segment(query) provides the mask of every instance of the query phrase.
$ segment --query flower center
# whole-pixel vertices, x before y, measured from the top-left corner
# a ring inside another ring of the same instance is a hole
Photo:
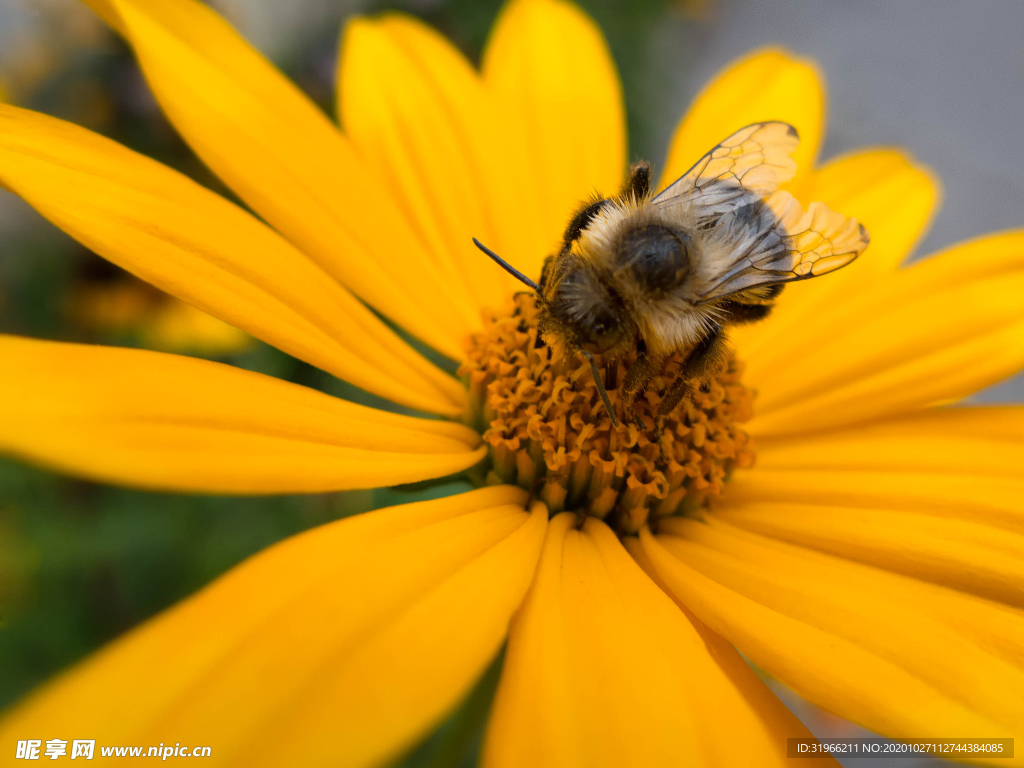
[[[538,333],[536,299],[531,294],[516,294],[512,313],[486,315],[483,330],[471,336],[467,360],[458,371],[469,386],[472,422],[489,446],[488,459],[476,474],[479,484],[514,483],[537,494],[553,514],[566,510],[602,518],[623,534],[636,533],[645,522],[694,510],[722,492],[723,484],[735,467],[751,467],[755,457],[750,437],[737,425],[752,417],[753,393],[741,383],[742,366],[730,351],[707,380],[693,382],[673,412],[659,417],[658,406],[678,375],[680,360],[672,357],[629,410],[618,388],[636,355],[599,366],[620,425],[613,426],[599,395],[588,361],[572,354],[556,358]]]

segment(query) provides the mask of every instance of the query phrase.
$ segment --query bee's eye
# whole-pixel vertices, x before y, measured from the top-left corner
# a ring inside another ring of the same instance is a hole
[[[642,286],[651,291],[663,291],[679,286],[689,273],[689,258],[687,245],[681,235],[665,227],[654,224],[628,231],[620,240],[616,260],[618,269],[628,269]]]
[[[559,278],[548,301],[547,310],[568,330],[574,342],[593,354],[601,354],[616,346],[624,336],[628,319],[623,313],[621,301],[608,285],[590,270],[581,265],[571,264]]]
[[[621,337],[623,328],[620,322],[610,310],[602,307],[596,314],[589,323],[584,323],[582,329],[585,340],[584,345],[592,352],[600,354],[615,346]]]

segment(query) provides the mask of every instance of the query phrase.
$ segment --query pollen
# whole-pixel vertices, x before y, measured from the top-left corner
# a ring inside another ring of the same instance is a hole
[[[552,514],[566,510],[603,519],[621,534],[635,533],[648,521],[654,526],[661,517],[695,512],[720,493],[732,470],[754,465],[753,441],[740,425],[753,416],[753,393],[741,383],[742,365],[730,351],[706,380],[694,381],[677,407],[668,415],[658,416],[658,406],[676,378],[681,360],[672,358],[630,408],[622,399],[615,383],[622,381],[633,360],[629,357],[599,366],[620,425],[614,427],[599,395],[588,363],[578,355],[557,356],[538,333],[536,298],[526,293],[516,295],[510,312],[485,314],[484,328],[469,339],[467,360],[458,371],[470,390],[470,418],[488,446],[488,457],[475,474],[481,484],[517,483],[545,502]]]

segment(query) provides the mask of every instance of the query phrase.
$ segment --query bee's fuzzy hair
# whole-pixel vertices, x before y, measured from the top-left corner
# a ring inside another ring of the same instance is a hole
[[[685,296],[653,296],[626,273],[615,274],[614,283],[640,325],[640,330],[655,354],[668,354],[677,349],[691,347],[716,326],[720,313],[713,304],[701,304]],[[683,203],[669,207],[653,205],[649,200],[619,199],[609,201],[594,218],[573,247],[573,252],[598,273],[604,272],[611,279],[615,261],[615,251],[624,234],[635,229],[653,225],[675,230],[697,231],[695,213]],[[707,260],[691,254],[691,268],[700,268]],[[695,239],[694,246],[699,249],[704,243]],[[696,275],[698,279],[706,276]]]

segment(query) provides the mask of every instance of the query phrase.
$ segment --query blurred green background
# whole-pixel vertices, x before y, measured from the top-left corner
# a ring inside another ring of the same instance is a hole
[[[821,62],[832,92],[826,156],[871,143],[904,145],[937,170],[946,182],[946,208],[924,246],[927,251],[968,236],[1024,223],[1024,158],[1014,138],[1024,114],[1024,54],[1013,32],[1024,27],[1024,3],[1000,1],[830,2],[826,0],[582,0],[605,32],[622,76],[629,118],[631,157],[661,162],[670,133],[686,105],[708,77],[735,57],[759,45],[780,42]],[[291,497],[226,498],[147,493],[94,485],[0,458],[0,708],[117,635],[197,589],[243,558],[287,536],[342,516],[458,490],[454,485]],[[108,264],[55,229],[14,197],[0,190],[0,332],[54,339],[148,347],[206,356],[364,402],[379,401],[163,296]],[[75,0],[0,0],[0,96],[10,102],[79,123],[145,153],[226,194],[163,118],[125,45]],[[400,8],[439,28],[477,62],[500,0],[410,0],[384,3],[355,0],[218,0],[212,3],[322,107],[331,113],[338,33],[347,15]],[[460,711],[409,757],[409,764],[469,765],[497,673],[494,667]],[[821,735],[853,731],[782,692],[787,702]],[[1019,379],[987,392],[981,399],[1024,400],[1024,383]]]

